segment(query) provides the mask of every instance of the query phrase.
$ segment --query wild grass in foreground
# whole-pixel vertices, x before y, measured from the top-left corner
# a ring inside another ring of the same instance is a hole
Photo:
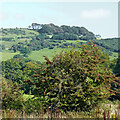
[[[43,109],[36,113],[27,114],[25,111],[8,110],[3,110],[2,113],[2,118],[48,118],[46,119],[52,118],[50,119],[55,118],[63,118],[67,120],[69,118],[92,118],[96,119],[101,118],[105,120],[111,118],[115,120],[116,120],[120,119],[120,114],[119,116],[120,109],[120,105],[112,104],[102,104],[93,109],[89,112],[84,112],[80,111],[74,112],[76,111],[70,112],[64,112],[63,110],[59,110],[57,107],[56,110],[49,108],[46,110],[46,113]]]

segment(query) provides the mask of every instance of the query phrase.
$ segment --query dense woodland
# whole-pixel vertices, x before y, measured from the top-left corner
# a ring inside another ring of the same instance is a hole
[[[58,109],[62,112],[63,110],[66,114],[69,112],[78,111],[91,113],[92,110],[100,103],[102,103],[107,100],[111,101],[111,102],[120,100],[120,83],[119,79],[120,75],[120,59],[119,57],[112,59],[109,58],[115,53],[119,53],[118,44],[118,38],[102,39],[101,38],[98,40],[95,34],[82,27],[61,25],[60,27],[53,24],[33,24],[27,29],[20,28],[10,29],[2,29],[2,41],[0,46],[4,56],[7,52],[15,54],[12,58],[2,61],[1,65],[2,67],[2,108],[7,111],[12,110],[20,111],[24,112],[29,115],[34,113],[35,114],[39,114],[39,112],[43,110],[45,113],[50,110],[53,112]],[[44,50],[45,48],[49,50],[61,48],[63,50],[57,53],[53,56],[51,61],[47,56],[43,56],[46,62],[43,62],[29,59],[29,55],[34,51]],[[11,42],[11,43],[8,47],[8,43]]]

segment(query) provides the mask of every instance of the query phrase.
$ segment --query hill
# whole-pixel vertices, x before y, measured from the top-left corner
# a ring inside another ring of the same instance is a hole
[[[83,27],[73,26],[69,26],[63,25],[59,27],[59,26],[52,24],[38,24],[36,25],[32,24],[31,27],[33,29],[27,28],[16,28],[12,29],[12,28],[5,29],[1,29],[0,34],[0,38],[2,38],[0,42],[2,44],[0,45],[2,52],[2,56],[3,60],[6,60],[11,58],[15,55],[19,54],[25,57],[29,57],[31,59],[36,60],[43,61],[42,57],[42,53],[48,54],[51,59],[51,57],[54,53],[55,55],[55,51],[62,51],[59,49],[63,49],[69,47],[69,46],[78,47],[78,45],[84,44],[88,44],[88,42],[94,41],[96,45],[104,49],[103,51],[108,53],[111,57],[112,58],[117,57],[118,51],[118,40],[117,38],[105,39],[98,40],[95,36],[95,34],[87,30],[87,29]]]

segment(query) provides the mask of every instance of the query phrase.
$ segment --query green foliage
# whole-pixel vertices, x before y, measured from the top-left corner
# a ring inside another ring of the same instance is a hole
[[[22,89],[21,91],[21,87],[17,82],[13,83],[12,80],[4,79],[3,77],[2,82],[2,109],[5,110],[11,110],[24,111],[28,114],[32,113],[36,113],[40,112],[40,111],[42,107],[42,100],[44,103],[44,99],[36,97],[34,98],[33,96],[29,95],[28,94],[27,99],[23,93],[25,92]]]
[[[33,36],[38,35],[38,32],[31,30],[19,28],[10,28],[6,29],[2,29],[1,31],[2,35],[2,38],[6,37],[4,38],[8,38],[21,37],[19,38],[24,37],[29,37]]]
[[[45,24],[41,26],[43,27],[39,30],[37,31],[40,33],[46,33],[50,35],[51,33],[51,35],[54,34],[66,33],[73,34],[80,36],[82,35],[87,37],[86,38],[88,37],[92,39],[95,39],[95,35],[91,32],[87,30],[87,29],[83,27],[79,27],[73,26],[72,27],[64,25],[60,26],[60,27],[53,24]],[[62,39],[58,36],[54,36],[58,38],[56,39],[60,38],[58,39]]]
[[[20,87],[18,83],[17,82],[13,83],[11,80],[5,79],[3,77],[2,82],[2,109],[10,109],[23,110],[24,106],[23,93],[22,89],[21,91],[20,88]]]
[[[40,63],[39,63],[32,61],[22,58],[12,58],[12,59],[5,61],[2,62],[2,74],[4,78],[12,80],[14,84],[16,82],[22,85],[21,88],[22,90],[23,88],[24,92],[29,94],[30,91],[32,91],[31,85],[30,87],[29,85],[24,83],[24,80],[30,79],[30,78],[33,73],[33,71],[39,69],[39,67]]]
[[[120,55],[118,58],[111,61],[110,63],[110,67],[115,75],[118,77],[118,81],[117,79],[114,83],[112,83],[111,89],[117,92],[115,92],[115,95],[110,96],[110,100],[116,100],[116,99],[120,100]]]
[[[94,40],[95,44],[101,47],[102,47],[108,51],[118,52],[118,38],[108,38],[108,39]]]
[[[25,46],[23,45],[25,44],[18,44],[14,45],[9,49],[12,50],[15,52],[20,51],[21,54],[23,54],[23,56],[26,56],[30,54],[31,53],[31,49],[29,47]]]
[[[60,33],[64,31],[60,28],[60,27],[53,24],[45,24],[41,26],[43,27],[39,30],[37,31],[40,33],[46,33],[50,35],[51,34],[55,34],[60,32]]]
[[[41,112],[42,108],[42,104],[44,104],[41,102],[44,102],[44,99],[39,97],[32,97],[34,98],[30,98],[25,101],[25,112],[28,114],[33,113],[37,113]]]
[[[2,63],[2,67],[3,75],[6,79],[9,79],[13,81],[14,82],[21,83],[23,79],[24,75],[23,77],[23,69],[25,65],[25,62],[21,59],[11,59],[7,61],[3,61]]]
[[[110,68],[112,68],[113,72],[114,74],[115,72],[116,76],[120,76],[120,55],[118,58],[111,61]]]
[[[20,43],[12,45],[12,47],[8,50],[12,50],[14,52],[20,51],[20,53],[21,53],[25,56],[29,55],[33,49],[33,51],[36,50],[40,50],[47,47],[50,47],[51,45],[48,40],[43,40],[48,38],[49,37],[44,34],[40,34],[42,35],[36,35],[38,36],[31,38],[33,39],[28,42],[27,40],[25,43],[18,42]]]
[[[107,67],[106,62],[108,62],[109,58],[107,54],[103,53],[101,49],[92,44],[88,45],[82,45],[80,49],[79,50],[71,49],[67,49],[66,51],[62,52],[54,57],[52,61],[50,61],[46,56],[45,58],[47,62],[45,63],[49,65],[46,67],[45,65],[41,66],[41,69],[33,75],[33,79],[29,80],[28,79],[28,83],[33,85],[34,87],[34,95],[39,96],[43,96],[45,99],[45,106],[50,106],[52,105],[53,107],[57,106],[62,109],[71,111],[74,110],[80,110],[84,111],[89,110],[97,104],[103,99],[107,98],[110,94],[110,87],[111,87],[110,83],[116,79],[115,77]]]
[[[95,37],[93,33],[89,31],[84,27],[81,27],[80,30],[80,34],[87,37],[91,37],[91,39],[95,39]]]
[[[18,54],[17,54],[13,56],[13,58],[17,58],[24,59],[24,57],[22,55]]]
[[[29,47],[23,47],[20,52],[22,55],[23,53],[23,56],[27,57],[29,53],[30,55],[31,51]]]
[[[64,25],[60,26],[60,27],[53,24],[45,24],[47,25],[42,25],[42,28],[38,30],[39,32],[39,33],[35,30],[31,30],[18,28],[14,29],[2,29],[2,35],[3,41],[1,41],[2,46],[1,46],[3,49],[3,60],[5,60],[12,57],[16,54],[19,54],[19,52],[26,57],[32,56],[31,55],[31,51],[38,51],[45,48],[53,49],[60,48],[65,48],[69,46],[71,46],[75,47],[75,41],[75,40],[80,39],[80,41],[86,42],[91,40],[95,39],[95,35],[83,27],[72,26],[72,27]],[[112,38],[114,39],[108,39],[94,40],[96,45],[103,48],[105,48],[103,51],[107,53],[111,56],[114,57],[113,52],[116,53],[118,52],[118,47],[117,38]],[[11,41],[4,41],[4,38],[11,39]],[[48,27],[50,29],[45,28],[44,26]],[[49,31],[52,35],[48,35],[49,33]],[[58,39],[62,39],[63,40],[56,40]],[[74,42],[69,42],[70,40]],[[64,39],[67,39],[66,42]],[[48,32],[44,32],[47,30]],[[11,52],[15,52],[15,54],[13,53]],[[55,39],[52,39],[53,38]]]
[[[69,26],[64,25],[60,27],[53,24],[47,24],[42,26],[42,28],[38,30],[39,33],[35,31],[31,30],[23,29],[3,29],[3,41],[1,41],[2,45],[0,46],[3,50],[3,54],[7,57],[2,59],[5,60],[13,56],[13,58],[2,62],[2,74],[5,79],[3,81],[3,109],[13,109],[20,110],[24,109],[26,113],[39,112],[42,108],[53,107],[53,110],[57,106],[61,109],[68,111],[76,110],[88,111],[95,106],[102,100],[110,96],[112,100],[120,98],[119,89],[119,80],[114,76],[116,75],[119,79],[120,71],[119,67],[120,63],[120,59],[113,60],[110,64],[111,71],[109,68],[109,59],[108,55],[102,52],[106,52],[112,55],[112,52],[119,53],[118,46],[118,38],[108,39],[94,40],[96,45],[106,49],[102,50],[92,44],[87,45],[91,40],[95,39],[95,35],[83,27]],[[44,62],[41,57],[46,54],[45,60],[48,62],[41,64],[39,62],[31,61],[24,57],[28,56],[32,59],[37,60]],[[24,99],[22,89],[25,94],[34,94],[35,96],[28,99]],[[66,49],[62,52],[61,51],[62,49],[57,48],[68,48],[68,46],[78,47],[77,49],[72,48]],[[86,44],[79,47],[77,45],[81,45],[81,42],[74,42],[79,39]],[[115,91],[115,94],[110,94]],[[55,54],[57,50],[57,56]],[[53,55],[55,55],[53,58],[52,60]]]
[[[47,34],[40,34],[36,36],[37,41],[38,40],[49,39],[49,35],[48,37]]]
[[[21,34],[25,34],[25,31],[18,29],[4,29],[2,30],[3,34],[6,33],[6,35],[9,31],[9,34],[17,34],[17,35]]]
[[[5,41],[11,41],[15,38],[12,37],[10,38],[7,37],[3,37],[2,40]]]
[[[2,52],[2,50],[5,50],[5,45],[0,44],[0,52]]]
[[[52,39],[59,40],[65,40],[63,39],[68,40],[78,40],[79,39],[78,35],[71,33],[59,33],[61,34],[54,35],[53,34]]]
[[[40,41],[39,38],[36,38],[36,39],[29,41],[31,42],[27,45],[31,50],[35,51],[36,50],[40,50],[44,48],[46,48],[50,46],[49,43],[49,41],[46,41],[42,39]]]
[[[11,29],[13,28],[9,28],[7,29],[3,29],[0,31],[1,33],[0,37],[2,38],[1,44],[5,46],[6,49],[8,49],[13,45],[18,44],[20,42],[21,43],[25,43],[26,40],[29,41],[31,40],[31,38],[39,35],[39,33],[35,31],[26,29],[17,28]]]

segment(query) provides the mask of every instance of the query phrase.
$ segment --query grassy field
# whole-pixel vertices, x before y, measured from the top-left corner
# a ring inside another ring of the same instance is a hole
[[[66,40],[66,42],[71,43],[84,42],[86,43],[88,41],[80,40]]]
[[[47,56],[51,61],[54,55],[55,57],[55,54],[60,53],[63,49],[62,48],[58,48],[52,49],[44,48],[44,49],[37,51],[32,51],[32,52],[28,57],[29,59],[38,61],[43,62],[45,62],[45,60],[43,56]],[[19,54],[19,52],[15,53],[12,53],[8,50],[3,50],[2,53],[2,61],[8,60],[9,59],[13,57],[14,55]],[[118,57],[118,54],[115,52],[114,51],[112,56],[110,56],[110,60],[114,60],[113,59]]]
[[[32,51],[32,52],[29,56],[28,58],[32,60],[40,61],[41,62],[45,62],[45,60],[43,56],[47,56],[51,61],[54,55],[55,56],[56,53],[60,53],[62,49],[61,48],[57,48],[53,49],[44,48],[44,49],[37,51]]]
[[[118,53],[114,52],[111,53],[113,53],[111,57],[110,55],[110,60],[112,60],[118,58]]]
[[[12,58],[14,55],[19,54],[19,52],[13,53],[12,54],[9,50],[5,50],[3,51],[2,52],[2,61],[5,61]]]
[[[0,41],[0,44],[5,45],[6,50],[7,49],[11,48],[11,46],[20,42],[24,43],[25,41],[25,39],[20,39],[16,41]],[[28,39],[26,40],[30,40],[32,39]]]
[[[3,36],[1,37],[6,37],[7,35],[8,39],[10,37],[14,37],[12,38],[17,37],[22,37],[20,36],[25,37],[33,36],[38,35],[39,35],[39,33],[33,30],[24,29],[20,28],[22,29],[13,29],[9,30],[11,29],[5,29],[1,31],[3,31],[1,35]],[[11,30],[17,30],[15,31],[19,30],[25,32],[25,34],[22,34],[10,33]]]
[[[24,43],[26,39],[28,41],[29,41],[33,38],[30,37],[33,37],[37,35],[39,35],[39,33],[33,30],[23,29],[18,29],[19,30],[23,31],[24,32],[26,33],[24,34],[19,34],[12,32],[14,33],[10,33],[10,29],[4,29],[2,33],[1,35],[0,33],[0,38],[3,38],[1,39],[6,38],[13,38],[12,41],[0,41],[0,44],[6,45],[5,46],[6,49],[10,48],[13,44],[16,44],[20,42]],[[16,28],[16,32],[17,30]]]

